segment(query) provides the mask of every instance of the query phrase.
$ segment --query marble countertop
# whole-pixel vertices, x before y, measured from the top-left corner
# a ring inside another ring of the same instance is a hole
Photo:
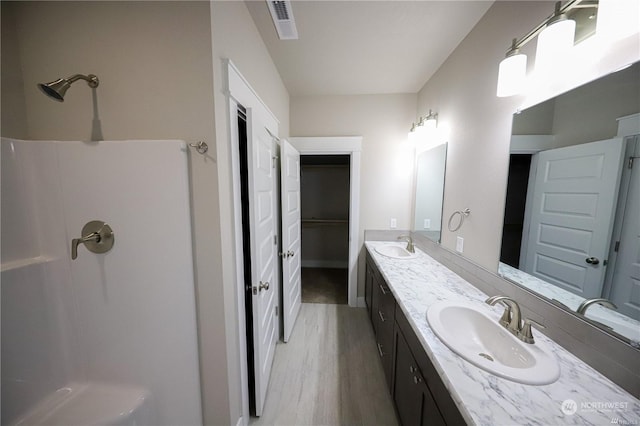
[[[541,333],[533,331],[536,339],[546,341],[558,360],[561,370],[560,378],[552,384],[540,386],[525,385],[500,378],[474,366],[454,353],[433,333],[426,319],[426,310],[434,303],[446,300],[476,302],[495,312],[496,322],[504,310],[498,306],[490,307],[483,302],[488,296],[416,247],[417,258],[400,260],[385,257],[374,250],[380,245],[402,245],[398,243],[367,241],[366,246],[404,313],[466,421],[470,424],[495,426],[504,425],[640,425],[640,401]],[[575,402],[575,412],[569,411],[570,404],[562,405],[566,401]]]

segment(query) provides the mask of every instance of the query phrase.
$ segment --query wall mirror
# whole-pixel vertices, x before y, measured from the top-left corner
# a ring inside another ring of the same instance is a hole
[[[513,122],[502,244],[498,273],[505,278],[536,293],[640,349],[640,158],[640,61],[630,66],[515,114]]]
[[[417,233],[425,236],[435,242],[440,242],[442,225],[442,215],[447,146],[446,142],[423,152],[417,156],[415,204],[413,231]]]

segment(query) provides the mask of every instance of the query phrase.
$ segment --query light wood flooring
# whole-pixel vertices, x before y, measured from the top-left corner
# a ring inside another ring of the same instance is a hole
[[[352,308],[346,305],[303,303],[301,310],[289,342],[277,344],[272,372],[263,415],[259,418],[252,417],[250,425],[385,425],[394,426],[398,423],[377,351],[372,328],[365,308]]]
[[[303,303],[348,304],[348,269],[318,268],[310,268],[304,267],[301,272],[301,282],[302,290],[301,297]]]

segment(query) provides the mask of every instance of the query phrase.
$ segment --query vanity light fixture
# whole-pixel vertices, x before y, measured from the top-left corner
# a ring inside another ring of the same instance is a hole
[[[409,132],[409,139],[414,140],[419,139],[424,137],[428,131],[436,129],[437,123],[438,114],[434,112],[430,109],[428,114],[420,117],[418,123],[413,123]]]
[[[560,2],[556,2],[554,13],[520,39],[513,40],[504,60],[500,63],[497,90],[497,97],[504,97],[519,94],[523,89],[526,76],[526,55],[520,53],[520,49],[529,42],[537,37],[536,59],[536,72],[543,72],[549,69],[554,62],[568,52],[573,47],[576,22],[568,18],[567,13],[573,9],[598,8],[599,0],[569,0],[563,7]]]

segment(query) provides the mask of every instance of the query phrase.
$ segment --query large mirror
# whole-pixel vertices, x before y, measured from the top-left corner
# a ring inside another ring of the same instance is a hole
[[[425,236],[435,242],[440,242],[442,225],[442,214],[446,160],[447,148],[447,144],[444,143],[421,153],[417,156],[415,206],[413,231],[417,233]]]
[[[543,296],[562,308],[566,309],[639,348],[640,342],[640,135],[640,62],[515,114],[513,120],[509,172],[501,253],[498,273],[509,280]]]

